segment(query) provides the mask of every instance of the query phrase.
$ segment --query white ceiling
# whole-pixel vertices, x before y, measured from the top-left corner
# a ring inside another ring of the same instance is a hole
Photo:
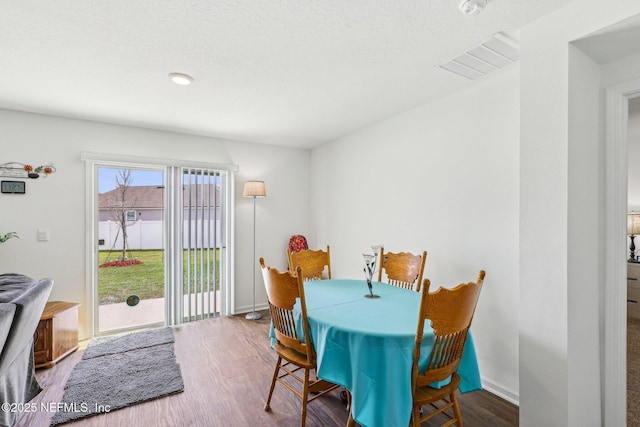
[[[276,145],[311,148],[470,85],[473,83],[436,67],[499,31],[515,36],[522,26],[560,7],[571,0],[493,0],[481,15],[463,16],[457,8],[458,0],[172,0],[39,1],[23,0],[3,3],[0,15],[0,53],[0,108],[33,112]],[[188,73],[196,79],[191,86],[177,86],[166,77],[172,72]]]

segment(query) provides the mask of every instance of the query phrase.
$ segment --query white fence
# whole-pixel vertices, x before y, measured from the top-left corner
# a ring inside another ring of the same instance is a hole
[[[163,221],[145,221],[139,220],[131,223],[127,226],[127,249],[133,250],[154,249],[163,249]],[[221,247],[221,234],[220,221],[209,220],[211,221],[192,220],[191,223],[191,243],[188,239],[188,231],[189,221],[184,221],[184,233],[183,244],[185,248],[196,245],[196,238],[199,243],[204,237],[204,245],[200,244],[196,246]],[[122,233],[118,223],[110,220],[99,222],[99,250],[122,249]]]

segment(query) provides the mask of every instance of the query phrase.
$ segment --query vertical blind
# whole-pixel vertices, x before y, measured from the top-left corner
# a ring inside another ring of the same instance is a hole
[[[183,244],[183,290],[184,296],[183,321],[188,322],[220,315],[221,287],[221,268],[224,248],[222,242],[226,241],[222,233],[225,228],[223,214],[224,210],[221,205],[226,177],[225,171],[202,169],[182,168],[184,186],[182,194],[183,200],[182,240]]]

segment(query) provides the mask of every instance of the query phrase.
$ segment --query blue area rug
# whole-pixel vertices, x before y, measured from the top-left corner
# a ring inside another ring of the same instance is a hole
[[[103,413],[184,391],[184,385],[179,365],[176,361],[174,350],[174,337],[172,328],[164,328],[129,334],[124,336],[95,339],[90,343],[81,360],[74,369],[66,385],[60,409],[51,420],[52,426]]]

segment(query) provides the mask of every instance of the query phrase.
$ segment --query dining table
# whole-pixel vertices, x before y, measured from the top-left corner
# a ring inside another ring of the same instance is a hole
[[[306,281],[304,287],[309,331],[317,357],[317,377],[344,387],[351,392],[351,412],[354,420],[364,427],[405,427],[409,425],[412,409],[411,375],[420,302],[420,293],[379,282],[372,282],[372,291],[379,298],[368,298],[364,296],[370,293],[365,280],[347,279]],[[481,380],[472,336],[469,332],[458,372],[461,379],[459,390],[464,393],[481,389]],[[433,329],[426,324],[418,369],[425,369],[433,342]]]

